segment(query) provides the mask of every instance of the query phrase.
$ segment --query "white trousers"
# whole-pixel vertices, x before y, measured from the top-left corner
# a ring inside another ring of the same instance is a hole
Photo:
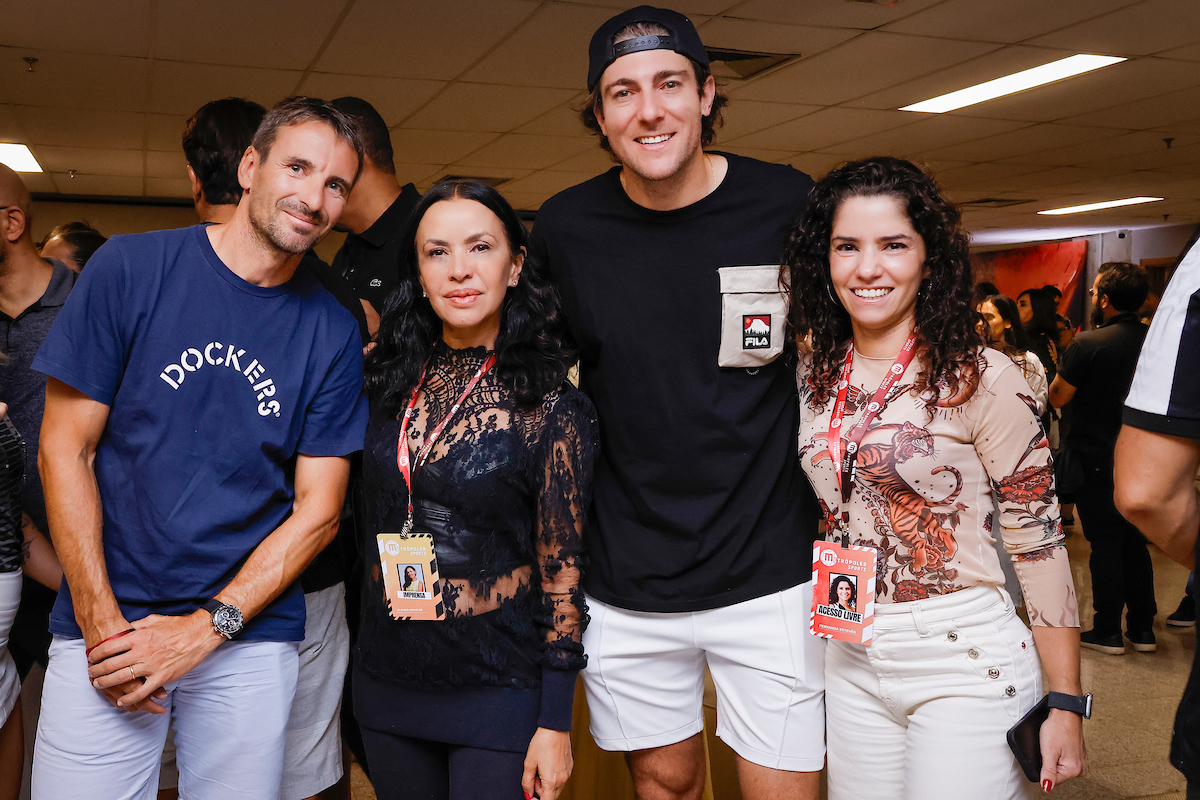
[[[1005,800],[1030,797],[1037,787],[1023,776],[1006,742],[1006,731],[1042,698],[1040,665],[1030,631],[1016,616],[1010,599],[1001,587],[979,585],[947,595],[906,603],[876,605],[873,642],[866,646],[832,640],[826,651],[826,702],[830,800],[871,798]]]
[[[277,800],[280,790],[285,728],[297,681],[297,644],[293,642],[229,642],[220,645],[207,659],[177,682],[167,685],[166,715],[121,711],[89,683],[84,640],[55,637],[51,646],[34,757],[32,796],[34,800],[154,800],[157,794],[160,759],[169,723],[176,729],[180,796],[192,800]]]

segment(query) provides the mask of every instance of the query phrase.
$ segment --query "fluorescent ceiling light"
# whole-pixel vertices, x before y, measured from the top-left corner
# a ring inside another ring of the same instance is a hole
[[[1160,201],[1165,198],[1140,196],[1129,198],[1096,203],[1066,207],[1036,212],[1040,215],[1062,215],[1079,213],[1124,206]]]
[[[11,143],[0,143],[0,163],[4,164],[16,172],[41,173],[42,169],[26,145]]]
[[[1120,57],[1079,54],[1059,60],[904,107],[899,110],[935,113],[943,113],[1067,78],[1123,61],[1128,59]]]

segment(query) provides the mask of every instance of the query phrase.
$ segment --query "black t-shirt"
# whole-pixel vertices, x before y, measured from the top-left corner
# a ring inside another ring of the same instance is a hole
[[[349,234],[336,255],[332,265],[350,284],[357,296],[370,302],[378,314],[382,314],[384,303],[399,281],[399,254],[403,232],[412,211],[421,198],[421,194],[412,183],[404,185],[396,200],[376,221],[361,234]]]
[[[1119,314],[1098,329],[1078,334],[1064,355],[1059,371],[1062,378],[1077,389],[1071,402],[1073,418],[1067,445],[1087,453],[1112,455],[1121,425],[1123,405],[1133,379],[1139,354],[1148,329],[1134,314]]]
[[[809,579],[817,513],[812,492],[798,465],[797,451],[798,408],[793,359],[785,356],[757,369],[718,367],[723,312],[718,267],[779,264],[786,228],[807,198],[812,179],[793,168],[726,154],[729,172],[716,191],[689,207],[660,213],[635,204],[622,190],[619,167],[550,198],[539,211],[532,238],[532,252],[548,268],[561,293],[568,324],[581,352],[581,386],[594,402],[600,420],[601,447],[586,545],[589,555],[584,587],[597,600],[628,609],[656,612],[690,611],[726,606],[795,586]]]

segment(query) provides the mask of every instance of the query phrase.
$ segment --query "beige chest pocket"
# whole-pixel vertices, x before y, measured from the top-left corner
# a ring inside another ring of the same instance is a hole
[[[735,266],[718,268],[722,301],[722,326],[718,362],[720,367],[760,367],[771,363],[782,353],[784,338],[786,300],[780,290],[778,266],[765,265],[761,266]]]

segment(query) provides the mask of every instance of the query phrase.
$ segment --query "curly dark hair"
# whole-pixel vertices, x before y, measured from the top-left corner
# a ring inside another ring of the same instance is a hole
[[[497,378],[520,406],[536,405],[550,392],[561,386],[576,356],[567,342],[559,298],[539,263],[528,254],[528,233],[510,204],[492,187],[473,179],[442,180],[426,192],[411,214],[403,237],[399,263],[399,282],[384,304],[376,346],[363,361],[367,388],[372,400],[379,402],[386,414],[401,414],[436,343],[442,339],[443,324],[421,292],[416,241],[417,229],[427,210],[438,202],[457,199],[476,201],[492,211],[503,225],[511,253],[527,253],[516,287],[508,288],[501,306],[500,329],[495,344]]]
[[[608,139],[603,133],[597,117],[597,111],[602,108],[601,84],[598,82],[588,95],[576,108],[582,122],[588,131],[598,136],[602,149],[612,154],[612,149]],[[714,141],[716,128],[723,124],[723,110],[729,101],[718,84],[710,113],[701,117],[701,147],[707,147]],[[613,37],[614,44],[631,39],[649,35],[670,35],[669,31],[663,26],[653,23],[635,23],[624,28]],[[703,94],[705,83],[711,75],[710,68],[688,58],[691,64],[699,93]]]
[[[977,316],[972,306],[974,288],[968,254],[969,239],[961,223],[960,211],[946,198],[930,174],[908,161],[892,157],[874,157],[835,168],[813,187],[809,205],[789,232],[784,251],[781,278],[790,295],[789,327],[792,337],[810,331],[813,352],[812,365],[806,376],[810,407],[817,411],[827,403],[835,386],[846,347],[853,334],[849,315],[835,295],[830,275],[829,252],[834,214],[845,200],[852,197],[890,196],[901,202],[913,226],[924,242],[928,277],[922,281],[916,300],[917,355],[920,366],[916,386],[930,411],[942,396],[951,397],[976,386],[981,370],[984,338],[976,326]]]

